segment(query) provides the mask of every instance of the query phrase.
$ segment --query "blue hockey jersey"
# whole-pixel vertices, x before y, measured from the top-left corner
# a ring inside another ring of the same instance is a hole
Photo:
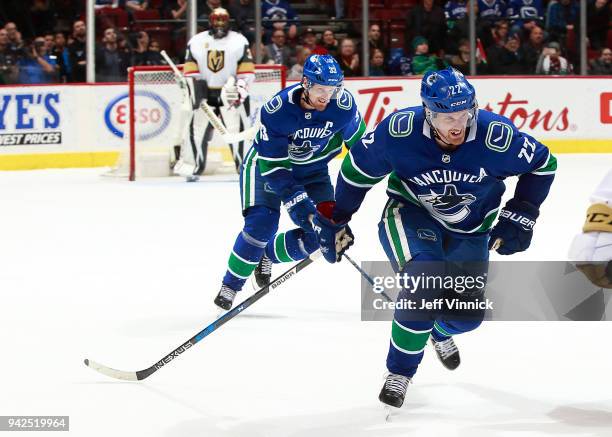
[[[321,168],[326,168],[329,161],[341,152],[343,143],[350,148],[361,136],[365,130],[365,124],[352,95],[346,90],[330,102],[324,111],[306,110],[301,107],[299,100],[303,89],[300,83],[281,91],[266,103],[261,110],[261,127],[253,145],[258,153],[257,160],[259,171],[275,193],[282,196],[297,185],[302,185],[309,175],[319,172]]]
[[[390,197],[403,203],[411,202],[423,208],[447,230],[461,234],[487,232],[495,220],[505,188],[504,179],[510,176],[520,175],[514,198],[529,202],[538,207],[546,198],[556,170],[556,159],[543,144],[517,129],[509,119],[485,110],[479,110],[477,121],[467,132],[466,141],[453,152],[445,151],[437,145],[425,116],[423,106],[403,109],[387,117],[353,146],[343,162],[337,184],[334,220],[348,220],[359,207],[367,191],[375,184],[389,175],[387,193]]]

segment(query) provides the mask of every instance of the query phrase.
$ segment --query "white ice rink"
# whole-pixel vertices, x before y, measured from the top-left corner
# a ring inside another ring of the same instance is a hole
[[[429,347],[402,409],[387,424],[377,397],[381,387],[390,330],[389,322],[360,322],[360,277],[346,261],[334,267],[320,260],[145,381],[134,383],[114,381],[83,366],[85,356],[119,369],[136,370],[147,367],[211,322],[216,314],[211,302],[219,287],[231,245],[242,224],[238,186],[233,176],[222,176],[191,185],[174,178],[130,182],[100,177],[101,169],[0,172],[1,225],[0,230],[0,415],[69,415],[71,436],[273,437],[508,436],[612,436],[612,323],[563,322],[522,323],[494,322],[457,338],[463,365],[454,372],[445,371]],[[559,170],[549,198],[543,206],[530,251],[509,259],[564,260],[572,237],[581,228],[590,193],[612,165],[612,155],[559,155]],[[358,260],[385,259],[377,239],[377,223],[385,200],[383,183],[370,193],[352,225],[357,241],[350,253]],[[284,215],[281,228],[290,225]]]

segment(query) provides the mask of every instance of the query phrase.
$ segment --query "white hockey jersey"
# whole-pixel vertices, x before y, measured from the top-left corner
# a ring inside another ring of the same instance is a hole
[[[197,34],[188,42],[184,71],[184,75],[206,80],[209,88],[221,88],[227,81],[229,77],[243,78],[249,83],[254,76],[254,66],[247,39],[241,34],[230,30],[225,37],[216,39],[208,30]]]

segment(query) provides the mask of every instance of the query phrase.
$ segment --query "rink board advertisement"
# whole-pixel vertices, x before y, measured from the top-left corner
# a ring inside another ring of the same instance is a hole
[[[120,150],[127,148],[128,104],[127,84],[96,85],[0,86],[0,170],[36,168],[112,166],[116,161]],[[479,78],[472,80],[477,92],[479,106],[507,116],[521,129],[531,134],[548,145],[557,153],[612,153],[612,81],[604,78]],[[180,112],[180,93],[173,83],[155,85],[138,92],[136,117],[139,143],[147,147],[153,146],[166,147],[169,138],[176,138],[182,124]],[[348,79],[345,86],[355,97],[358,106],[370,128],[391,112],[404,107],[420,105],[419,93],[420,81],[416,78]],[[270,86],[258,94],[257,100],[265,100],[267,92],[271,96],[277,88]]]

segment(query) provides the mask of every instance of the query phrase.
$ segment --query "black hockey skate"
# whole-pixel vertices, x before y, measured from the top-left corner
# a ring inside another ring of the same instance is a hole
[[[222,285],[222,286],[218,294],[214,300],[214,303],[219,307],[227,311],[231,309],[234,299],[237,293],[236,291],[230,288],[226,285]]]
[[[460,355],[457,347],[454,342],[452,337],[440,342],[436,342],[431,336],[431,342],[434,347],[438,357],[441,362],[447,369],[451,370],[455,370],[460,364]]]
[[[262,258],[258,264],[254,272],[254,277],[256,284],[258,288],[262,288],[270,283],[272,271],[272,261],[264,254]]]
[[[384,384],[379,395],[379,400],[385,404],[393,407],[400,408],[403,404],[408,385],[410,383],[411,379],[402,375],[390,373],[387,376]]]

